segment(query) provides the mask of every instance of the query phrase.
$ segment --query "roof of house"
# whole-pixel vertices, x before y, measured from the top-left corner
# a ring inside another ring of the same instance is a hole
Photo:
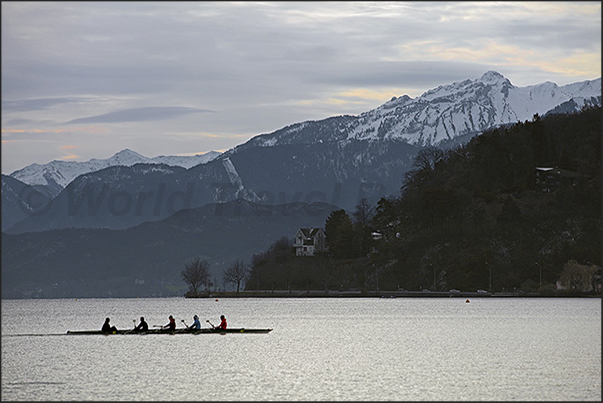
[[[581,177],[586,176],[579,173],[573,171],[557,168],[559,167],[535,167],[536,170],[546,172],[551,172],[559,175],[563,177]]]
[[[300,228],[300,230],[302,233],[304,237],[315,237],[318,232],[321,231],[321,228],[316,228],[311,227],[307,228]]]

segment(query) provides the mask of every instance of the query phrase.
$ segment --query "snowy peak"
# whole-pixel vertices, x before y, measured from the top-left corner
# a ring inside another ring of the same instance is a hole
[[[149,159],[129,149],[125,149],[108,158],[108,162],[112,165],[122,165],[127,166],[132,165],[141,162],[145,162]]]
[[[511,85],[510,81],[502,75],[499,73],[495,71],[487,71],[487,72],[483,74],[479,80],[480,81],[486,84],[496,85],[501,84],[506,84]]]
[[[187,169],[200,164],[206,163],[214,159],[222,153],[211,151],[203,154],[199,154],[192,156],[158,156],[150,159],[145,163],[164,164],[174,166],[178,166],[183,167]]]
[[[413,99],[406,95],[392,98],[381,106],[356,116],[335,117],[319,121],[310,121],[292,125],[272,133],[257,136],[242,146],[248,147],[254,145],[266,147],[294,143],[344,142],[354,140],[399,140],[420,147],[438,144],[445,141],[461,141],[490,128],[532,119],[535,114],[543,115],[571,99],[601,100],[601,78],[560,86],[551,82],[525,87],[516,87],[506,77],[495,71],[487,71],[478,79],[471,79],[438,86]]]
[[[59,192],[78,176],[113,166],[130,166],[141,163],[150,164],[163,164],[188,168],[211,161],[217,157],[220,153],[213,151],[203,154],[199,154],[192,156],[162,156],[150,158],[141,155],[129,149],[125,149],[106,159],[92,159],[86,162],[66,161],[60,161],[56,160],[44,165],[34,163],[20,170],[14,171],[10,176],[32,186],[39,186],[50,187],[50,193],[54,196]]]
[[[149,160],[149,158],[143,156],[129,149],[125,149],[106,159],[98,159],[94,158],[86,162],[81,163],[75,162],[75,164],[97,164],[104,167],[115,166],[130,166],[139,163],[147,163]],[[50,163],[59,162],[63,162],[61,161],[54,161]]]

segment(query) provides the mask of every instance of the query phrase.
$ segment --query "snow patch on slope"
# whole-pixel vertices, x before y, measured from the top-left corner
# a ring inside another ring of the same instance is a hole
[[[259,202],[260,198],[252,190],[248,190],[244,188],[242,180],[239,175],[235,167],[230,158],[226,157],[227,158],[222,159],[222,163],[226,171],[228,176],[231,183],[237,189],[234,195],[238,198],[243,198],[250,201]]]

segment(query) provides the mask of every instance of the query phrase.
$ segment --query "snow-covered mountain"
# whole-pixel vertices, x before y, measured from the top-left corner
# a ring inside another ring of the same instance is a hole
[[[399,193],[405,173],[412,169],[414,156],[425,146],[432,145],[447,147],[464,142],[487,129],[533,119],[535,114],[543,115],[557,111],[565,113],[590,104],[601,105],[601,79],[560,86],[549,82],[521,88],[515,87],[499,73],[488,72],[476,80],[469,80],[441,86],[426,92],[415,99],[405,96],[394,98],[377,108],[356,116],[336,116],[321,120],[296,123],[271,133],[259,135],[211,160],[188,169],[181,167],[150,167],[146,165],[122,166],[138,163],[144,157],[127,150],[112,157],[115,165],[77,177],[53,199],[50,207],[41,214],[32,215],[13,225],[7,232],[12,233],[42,231],[61,228],[102,228],[123,229],[148,221],[160,220],[182,208],[195,208],[210,203],[221,203],[242,198],[255,203],[273,205],[299,201],[307,202],[326,202],[351,211],[362,198],[374,205],[380,198]],[[45,178],[54,178],[54,172],[48,172]]]
[[[474,136],[486,129],[505,124],[532,119],[535,114],[544,115],[548,112],[565,112],[576,110],[585,105],[601,104],[601,78],[560,86],[551,82],[518,88],[498,72],[488,71],[476,80],[469,79],[431,89],[414,99],[406,95],[392,99],[377,108],[356,116],[339,116],[317,121],[308,121],[296,123],[271,133],[259,135],[227,152],[224,156],[252,147],[265,147],[289,144],[319,144],[325,142],[348,142],[354,140],[400,140],[418,147],[422,147]],[[212,151],[205,154],[192,156],[160,156],[152,158],[145,157],[131,150],[126,149],[107,159],[92,159],[86,162],[54,161],[44,165],[33,164],[9,174],[14,178],[43,191],[53,197],[79,175],[118,165],[129,166],[139,163],[164,164],[188,168],[214,160],[220,153]]]
[[[375,109],[356,116],[343,116],[316,122],[310,121],[294,124],[275,132],[255,137],[241,147],[260,146],[265,147],[286,144],[358,140],[403,140],[420,147],[438,144],[464,136],[476,134],[486,129],[510,123],[532,119],[535,114],[543,115],[564,103],[572,101],[576,109],[586,104],[601,104],[601,78],[560,86],[551,82],[518,88],[498,72],[488,71],[478,79],[452,83],[429,90],[414,99],[406,95],[392,99]],[[318,126],[327,126],[328,130],[317,130]]]
[[[152,158],[148,158],[128,149],[124,149],[107,159],[92,159],[86,162],[66,161],[60,161],[56,160],[46,164],[39,164],[35,163],[17,171],[12,172],[10,176],[36,188],[53,197],[77,177],[83,174],[97,171],[112,166],[131,166],[138,163],[153,164],[163,164],[188,168],[211,161],[221,154],[212,150],[208,153],[191,156],[159,156]]]

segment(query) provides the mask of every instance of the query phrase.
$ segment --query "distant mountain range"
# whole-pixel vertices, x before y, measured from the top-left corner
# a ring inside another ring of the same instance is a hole
[[[190,156],[159,156],[152,158],[148,158],[128,149],[124,149],[107,159],[92,159],[86,162],[68,161],[60,161],[56,160],[46,164],[32,164],[22,169],[12,172],[10,176],[23,182],[50,196],[54,197],[78,176],[113,166],[130,166],[141,163],[150,164],[162,164],[187,168],[210,161],[218,156],[219,152],[211,151],[207,153]]]
[[[570,84],[560,87],[550,82],[524,87],[516,87],[506,78],[497,72],[488,70],[481,78],[444,85],[428,91],[414,99],[408,96],[396,97],[375,109],[356,116],[335,117],[316,122],[312,121],[297,123],[272,133],[255,137],[227,154],[251,147],[272,147],[285,144],[312,143],[359,140],[402,140],[419,147],[435,145],[474,135],[487,129],[505,124],[533,119],[534,114],[543,115],[561,105],[573,101],[573,110],[577,111],[585,104],[601,104],[601,79]]]
[[[250,264],[253,254],[261,252],[282,237],[292,238],[300,227],[310,226],[319,227],[323,225],[328,215],[338,207],[325,203],[289,203],[277,206],[265,206],[242,200],[210,205],[198,208],[182,210],[160,221],[146,223],[124,230],[90,229],[67,229],[11,235],[2,232],[2,298],[40,297],[45,298],[181,296],[188,290],[180,275],[187,260],[197,256],[210,262],[215,289],[225,287],[221,280],[222,270],[227,268],[236,258]]]
[[[161,220],[179,209],[200,207],[208,203],[223,202],[240,198],[257,203],[274,205],[295,201],[331,203],[351,211],[362,197],[374,204],[379,198],[398,192],[418,150],[427,146],[449,147],[466,141],[486,129],[532,119],[535,114],[564,113],[578,110],[585,105],[601,105],[601,79],[559,86],[551,82],[525,87],[514,87],[507,78],[490,70],[479,78],[440,86],[413,99],[407,96],[392,99],[376,109],[354,116],[337,116],[318,121],[296,123],[271,133],[259,135],[222,154],[211,153],[200,156],[195,161],[176,157],[155,157],[151,166],[148,159],[126,149],[108,160],[92,160],[87,163],[63,163],[56,161],[43,166],[33,166],[14,172],[11,176],[33,186],[55,184],[57,189],[67,184],[41,214],[33,214],[8,228],[3,222],[3,229],[12,233],[38,231],[61,228],[106,228],[123,229],[148,221]],[[170,165],[158,164],[161,158]]]
[[[439,86],[414,99],[407,96],[392,99],[376,109],[354,116],[347,115],[293,124],[271,133],[261,134],[222,154],[210,153],[193,157],[158,157],[149,159],[129,150],[124,150],[107,160],[92,160],[81,163],[54,161],[45,165],[34,164],[2,178],[2,295],[17,298],[37,293],[44,296],[71,296],[79,290],[90,296],[182,295],[182,283],[178,275],[186,260],[198,255],[210,259],[216,273],[231,261],[261,252],[280,236],[292,236],[300,226],[322,226],[331,210],[343,208],[351,212],[363,197],[373,206],[382,197],[398,193],[417,153],[427,145],[444,148],[463,143],[487,129],[533,119],[535,114],[572,113],[587,105],[601,105],[601,79],[560,86],[550,82],[526,87],[515,87],[499,73],[487,72],[481,78]]]

